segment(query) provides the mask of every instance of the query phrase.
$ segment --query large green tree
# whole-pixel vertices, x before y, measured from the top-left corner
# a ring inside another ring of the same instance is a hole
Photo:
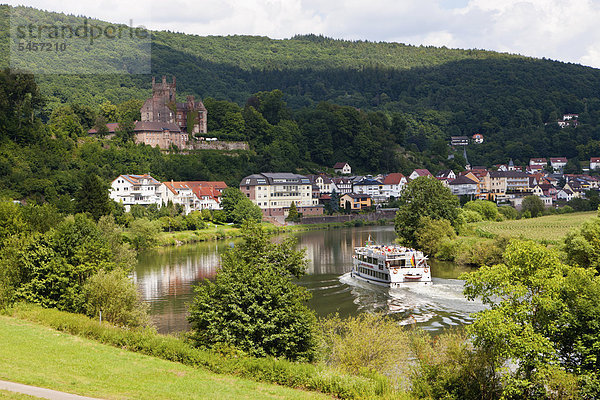
[[[189,319],[192,329],[192,336],[198,346],[213,346],[222,344],[234,346],[254,356],[269,356],[284,357],[294,360],[311,360],[315,353],[315,330],[316,319],[313,312],[307,308],[306,302],[310,297],[310,292],[291,281],[304,273],[306,262],[303,251],[296,250],[294,241],[290,238],[279,244],[273,243],[258,224],[249,222],[243,226],[243,243],[230,250],[222,256],[221,267],[214,281],[206,281],[196,286],[194,299],[190,309]]]
[[[106,185],[97,175],[91,174],[84,174],[79,190],[75,193],[76,209],[77,212],[88,212],[97,220],[102,216],[110,213],[111,209],[111,201],[108,194],[108,189]]]
[[[455,227],[458,222],[459,208],[458,210],[459,203],[456,196],[438,180],[428,177],[419,177],[409,183],[403,191],[398,201],[399,205],[395,220],[395,230],[402,242],[408,245],[417,245],[417,232],[422,227],[423,221],[423,217],[429,217],[430,220],[438,220],[443,219],[447,220]]]

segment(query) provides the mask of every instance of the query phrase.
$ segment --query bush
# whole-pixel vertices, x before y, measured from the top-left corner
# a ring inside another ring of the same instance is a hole
[[[499,213],[503,215],[506,219],[512,220],[517,219],[518,215],[518,213],[516,209],[511,206],[504,205],[499,207],[498,208]]]
[[[483,219],[493,221],[495,221],[498,215],[498,209],[497,205],[493,202],[484,200],[474,200],[466,203],[463,208],[465,210],[475,211],[481,215]]]
[[[468,223],[481,222],[483,219],[482,215],[478,212],[473,210],[466,209],[462,209],[461,211],[461,215],[463,216],[465,222]]]
[[[134,283],[131,279],[127,277],[126,272],[119,269],[108,272],[102,270],[98,271],[95,275],[89,278],[83,288],[85,299],[85,303],[84,307],[87,315],[91,317],[99,317],[101,312],[102,319],[121,326],[131,326],[135,327],[148,325],[150,321],[147,311],[148,307],[141,301],[140,296]]]
[[[151,221],[145,218],[141,218],[133,221],[130,227],[131,241],[135,249],[139,250],[142,249],[147,249],[153,247],[157,244],[158,236],[160,229],[159,221]]]
[[[417,365],[411,376],[412,392],[415,397],[421,399],[472,400],[500,398],[501,386],[493,364],[490,363],[490,357],[482,351],[475,351],[470,344],[467,335],[460,331],[446,333],[433,337],[426,333],[414,334],[413,348],[416,355]]]
[[[357,316],[342,319],[337,315],[326,318],[319,321],[320,337],[320,357],[326,364],[338,367],[353,373],[358,373],[363,370],[382,373],[396,382],[396,386],[400,386],[402,379],[406,377],[412,363],[409,343],[410,339],[409,334],[406,330],[399,326],[397,322],[385,316],[366,313],[362,313]]]

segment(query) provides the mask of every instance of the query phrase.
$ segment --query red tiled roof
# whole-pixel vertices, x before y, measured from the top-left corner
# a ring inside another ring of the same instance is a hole
[[[348,163],[344,162],[339,162],[335,164],[333,168],[336,169],[341,169]]]
[[[383,184],[392,185],[399,184],[404,176],[403,174],[399,173],[390,173],[384,178],[383,183]]]
[[[419,176],[434,176],[426,169],[416,169],[412,172],[416,172]]]
[[[114,134],[118,128],[119,124],[117,123],[106,123],[106,126],[109,134]],[[88,134],[97,134],[97,130],[94,128],[88,130]]]

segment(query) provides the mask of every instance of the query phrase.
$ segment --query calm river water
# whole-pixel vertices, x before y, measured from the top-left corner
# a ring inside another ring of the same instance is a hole
[[[306,249],[306,256],[309,261],[307,273],[298,283],[308,288],[314,294],[308,305],[321,317],[336,312],[342,316],[353,315],[362,311],[378,311],[391,314],[403,324],[416,324],[426,330],[438,331],[448,327],[466,324],[471,321],[469,314],[483,308],[480,303],[467,301],[462,294],[462,281],[457,279],[461,273],[470,270],[450,263],[431,262],[434,285],[425,286],[410,284],[402,288],[390,289],[359,282],[349,276],[352,264],[352,256],[354,247],[364,244],[370,234],[375,243],[392,243],[396,237],[392,226],[377,226],[314,231],[295,233],[300,247]],[[236,240],[229,240],[161,249],[140,254],[134,277],[144,300],[150,304],[151,314],[159,332],[166,333],[187,330],[187,306],[193,298],[193,285],[214,276],[219,262],[219,254],[235,244]]]

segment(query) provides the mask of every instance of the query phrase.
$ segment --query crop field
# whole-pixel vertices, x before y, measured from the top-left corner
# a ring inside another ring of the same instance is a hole
[[[474,223],[474,228],[479,230],[484,233],[500,236],[529,239],[549,243],[557,243],[571,230],[582,225],[583,223],[596,216],[597,212],[594,211],[590,212],[585,212],[545,216],[536,218],[515,220],[508,220],[500,222],[495,222],[489,221]]]

